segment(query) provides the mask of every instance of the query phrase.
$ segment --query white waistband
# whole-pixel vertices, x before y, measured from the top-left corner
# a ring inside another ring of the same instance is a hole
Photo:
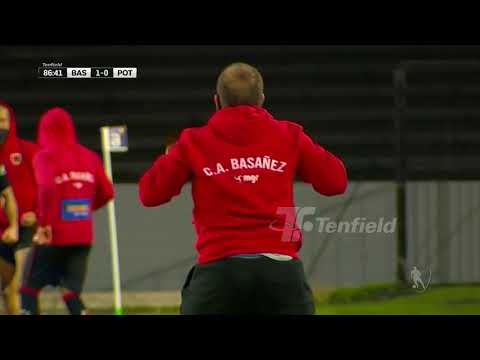
[[[274,260],[281,261],[289,261],[293,259],[293,257],[287,255],[271,253],[262,253],[262,255],[263,255]]]

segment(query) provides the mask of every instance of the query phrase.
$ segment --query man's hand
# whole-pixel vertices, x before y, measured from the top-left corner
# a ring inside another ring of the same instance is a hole
[[[50,225],[48,225],[44,227],[40,226],[38,227],[36,233],[33,238],[33,242],[36,244],[41,245],[47,245],[51,243],[52,239],[52,229]]]
[[[177,129],[176,129],[168,131],[166,136],[165,143],[166,148],[165,149],[165,154],[167,154],[170,152],[171,148],[176,142],[178,138],[179,134],[179,130]]]
[[[13,244],[17,242],[18,240],[18,227],[16,226],[8,226],[3,233],[2,237],[2,241],[6,243],[7,244]]]
[[[27,212],[22,215],[21,220],[20,222],[22,226],[30,227],[34,225],[35,224],[37,220],[36,215],[35,213],[30,211],[31,212]]]

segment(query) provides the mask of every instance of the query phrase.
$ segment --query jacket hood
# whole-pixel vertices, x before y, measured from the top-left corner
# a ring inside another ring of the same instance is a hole
[[[211,117],[208,123],[215,135],[230,143],[237,145],[245,145],[255,143],[269,135],[268,129],[272,126],[270,122],[274,119],[267,110],[259,106],[249,105],[240,105],[238,106],[226,107],[219,110]]]
[[[43,114],[40,119],[37,131],[37,143],[42,147],[49,145],[67,145],[77,143],[77,138],[72,119],[69,113],[60,107],[56,107],[51,109],[50,109]]]

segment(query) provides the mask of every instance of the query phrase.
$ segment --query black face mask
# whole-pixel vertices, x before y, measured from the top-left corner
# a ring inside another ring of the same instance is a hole
[[[6,129],[0,129],[0,144],[3,144],[8,134],[8,130]]]

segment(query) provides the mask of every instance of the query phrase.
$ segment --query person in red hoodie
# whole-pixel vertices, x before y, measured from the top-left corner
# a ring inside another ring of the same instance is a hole
[[[100,159],[96,153],[77,143],[73,122],[70,115],[64,109],[56,107],[42,115],[39,122],[37,139],[40,149],[33,162],[38,192],[38,228],[34,238],[35,245],[33,249],[28,271],[26,272],[21,290],[23,314],[38,314],[38,296],[42,288],[48,285],[61,286],[66,307],[72,315],[87,314],[81,295],[87,270],[88,258],[94,238],[92,219],[92,212],[104,206],[114,196],[113,187],[104,170]]]
[[[344,193],[347,186],[347,175],[342,161],[316,143],[304,133],[300,125],[287,121],[276,120],[262,105],[264,101],[263,80],[257,69],[245,63],[235,63],[224,69],[217,80],[217,93],[214,97],[217,110],[203,127],[184,129],[176,142],[167,149],[142,176],[139,182],[139,197],[142,204],[148,207],[164,204],[180,193],[184,184],[191,180],[194,206],[193,221],[197,236],[195,245],[198,252],[197,264],[190,270],[182,290],[181,314],[314,314],[312,290],[307,283],[302,264],[298,256],[302,237],[295,220],[293,185],[296,176],[308,183],[320,194],[330,196]]]
[[[0,162],[4,166],[7,179],[11,186],[17,202],[19,219],[18,240],[11,245],[0,241],[0,256],[5,266],[0,267],[1,276],[5,283],[3,294],[8,313],[13,315],[20,313],[20,297],[18,291],[25,262],[31,245],[36,223],[36,187],[32,163],[33,157],[37,149],[36,145],[28,141],[16,137],[16,124],[13,110],[7,102],[0,101]],[[0,235],[7,231],[11,225],[5,210],[0,209]]]

